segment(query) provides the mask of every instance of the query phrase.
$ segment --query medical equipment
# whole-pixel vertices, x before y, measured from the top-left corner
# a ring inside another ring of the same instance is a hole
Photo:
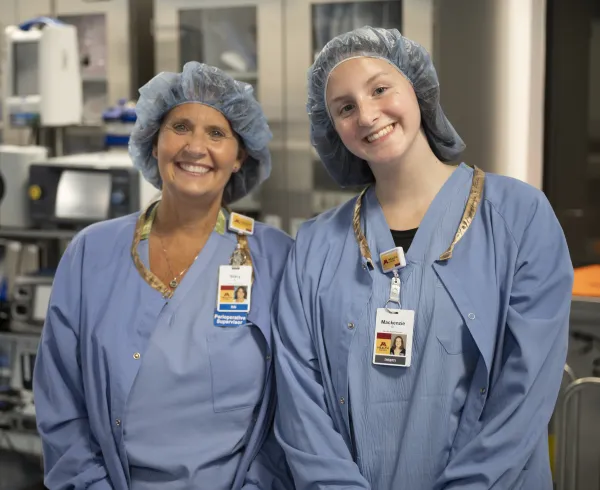
[[[117,106],[109,108],[103,112],[103,119],[105,131],[105,149],[116,148],[121,148],[127,150],[130,136],[135,124],[137,118],[135,108],[135,102],[124,99],[120,99]]]
[[[145,181],[140,173],[132,164],[126,151],[112,151],[50,158],[43,162],[31,165],[29,171],[29,186],[28,190],[30,219],[35,226],[43,228],[61,228],[78,229],[95,222],[123,216],[139,211],[152,201],[160,193],[152,185]]]
[[[4,72],[4,121],[15,127],[26,126],[51,127],[60,127],[75,124],[80,124],[82,115],[82,87],[78,53],[77,33],[75,27],[47,18],[37,18],[17,26],[9,26],[5,28],[6,48],[6,66]]]
[[[10,323],[10,330],[16,332],[41,333],[48,307],[54,275],[50,273],[39,273],[25,276],[21,276],[16,279],[11,300]]]
[[[30,226],[27,193],[27,187],[29,176],[29,166],[34,162],[44,161],[47,157],[47,149],[39,146],[22,146],[0,145],[0,227],[26,228]]]

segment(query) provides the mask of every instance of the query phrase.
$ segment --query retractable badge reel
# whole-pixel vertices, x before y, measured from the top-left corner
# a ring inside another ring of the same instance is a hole
[[[398,270],[406,266],[405,254],[402,247],[398,247],[380,254],[381,267],[384,273],[393,273],[388,300],[383,308],[378,308],[376,315],[376,331],[373,358],[373,364],[400,367],[409,367],[411,362],[413,332],[414,324],[414,311],[402,309],[400,300],[401,284]]]
[[[230,265],[221,265],[219,269],[219,275],[217,301],[217,307],[214,318],[214,325],[220,327],[238,327],[247,324],[247,316],[250,310],[251,301],[252,269],[249,251],[247,244],[247,236],[254,233],[254,219],[232,212],[229,221],[229,230],[238,234],[238,242],[230,260]]]

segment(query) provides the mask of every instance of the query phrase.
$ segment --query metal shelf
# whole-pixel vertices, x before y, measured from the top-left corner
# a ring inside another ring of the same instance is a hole
[[[0,341],[5,342],[21,342],[34,341],[39,342],[41,335],[41,333],[23,332],[24,333],[10,332],[6,332],[2,331],[0,334]]]

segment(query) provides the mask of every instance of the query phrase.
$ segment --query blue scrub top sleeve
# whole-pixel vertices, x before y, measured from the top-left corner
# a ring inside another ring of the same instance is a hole
[[[250,466],[242,490],[294,490],[293,480],[283,451],[275,437],[273,427],[271,427],[266,439],[258,454]]]
[[[79,333],[79,323],[81,307],[83,244],[83,237],[75,238],[63,255],[54,279],[50,301],[36,360],[33,379],[37,424],[42,443],[45,472],[45,484],[50,490],[66,489],[81,490],[85,489],[104,490],[113,489],[108,479],[101,452],[90,429],[80,366]]]
[[[306,265],[304,260],[296,260],[308,250],[301,250],[301,231],[290,254],[283,276],[275,306],[275,356],[278,405],[275,422],[276,435],[285,452],[298,490],[342,490],[370,490],[368,482],[362,477],[341,434],[336,430],[325,401],[326,397],[318,357],[311,333],[311,316],[308,308],[303,305],[313,299],[304,297],[299,278]]]
[[[547,458],[547,429],[559,393],[568,346],[569,320],[573,279],[573,269],[564,234],[547,200],[541,194],[534,206],[532,216],[520,242],[508,309],[506,330],[501,357],[502,363],[498,377],[491,386],[485,405],[472,439],[453,455],[434,488],[436,490],[481,490],[493,488],[513,488],[519,480],[526,488],[535,487],[537,475],[531,475],[532,481],[527,480],[526,464],[536,452],[545,447],[543,457]]]

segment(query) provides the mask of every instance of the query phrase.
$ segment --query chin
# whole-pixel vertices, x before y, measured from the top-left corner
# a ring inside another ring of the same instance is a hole
[[[394,149],[392,151],[378,152],[378,154],[372,154],[365,158],[366,162],[367,160],[371,166],[376,167],[381,167],[381,168],[394,165],[402,159],[406,152],[404,148]]]
[[[222,193],[222,189],[216,189],[212,187],[208,187],[193,185],[177,185],[176,187],[174,186],[172,193],[183,198],[187,199],[200,200],[204,200],[218,197]]]
[[[383,145],[379,148],[366,152],[362,158],[371,164],[377,166],[384,166],[393,164],[401,160],[407,153],[410,148],[409,141],[405,138],[394,141],[390,141],[385,146]]]

